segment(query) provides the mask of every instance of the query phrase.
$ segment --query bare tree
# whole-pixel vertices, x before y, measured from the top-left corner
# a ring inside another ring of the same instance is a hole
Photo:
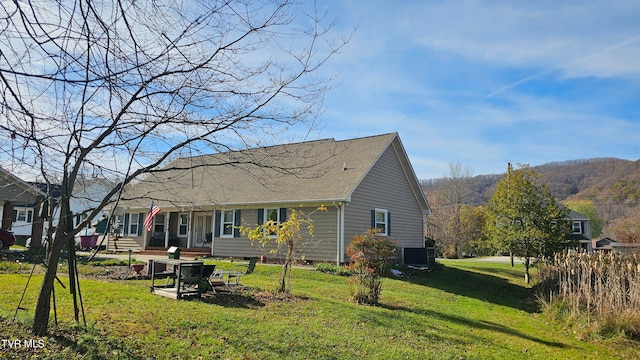
[[[461,211],[463,205],[470,202],[470,193],[467,186],[467,181],[471,175],[471,171],[468,167],[464,167],[458,163],[450,163],[449,175],[439,180],[438,187],[433,193],[428,195],[432,210],[432,214],[428,216],[426,221],[427,231],[427,236],[434,239],[445,256],[461,258],[465,244],[470,240],[464,234],[462,226]]]
[[[32,1],[3,3],[0,30],[0,90],[2,98],[0,118],[0,160],[15,171],[34,168],[40,180],[61,185],[60,220],[50,244],[46,260],[47,268],[36,307],[33,328],[34,334],[44,335],[48,328],[51,294],[60,254],[65,245],[72,246],[74,236],[86,225],[86,220],[73,228],[69,200],[78,179],[91,176],[117,179],[116,184],[87,216],[87,221],[97,215],[122,188],[143,175],[156,171],[169,160],[185,153],[227,151],[273,141],[292,129],[303,134],[312,128],[322,104],[323,95],[331,85],[331,78],[314,76],[314,72],[347,42],[348,37],[335,42],[326,39],[335,22],[326,20],[326,14],[293,1],[206,0],[196,1],[103,1],[61,0],[56,2]]]
[[[640,207],[636,207],[628,212],[627,215],[618,220],[611,228],[611,230],[616,240],[623,243],[640,243]]]

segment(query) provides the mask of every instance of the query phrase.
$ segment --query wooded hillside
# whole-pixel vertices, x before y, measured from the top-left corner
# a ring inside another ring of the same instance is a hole
[[[560,202],[567,200],[589,200],[593,201],[600,217],[611,223],[623,216],[628,210],[637,206],[640,202],[640,160],[634,161],[612,158],[594,158],[550,163],[532,167],[536,172],[542,176],[542,180],[549,188],[553,196]],[[471,205],[483,205],[489,200],[495,189],[496,184],[504,174],[476,175],[467,180],[468,198],[465,202]],[[430,179],[421,181],[424,190],[431,193],[438,188],[443,179]]]

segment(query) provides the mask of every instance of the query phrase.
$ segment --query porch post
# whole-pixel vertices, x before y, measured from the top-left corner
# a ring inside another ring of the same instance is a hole
[[[211,235],[210,254],[212,257],[214,253],[215,231],[215,227],[216,225],[215,220],[216,222],[215,215],[215,210],[216,209],[212,210],[212,224],[211,231],[212,229]]]
[[[170,212],[167,212],[165,216],[164,224],[165,234],[164,238],[165,248],[168,248],[169,246],[169,224]]]
[[[148,239],[148,233],[149,233],[145,228],[141,229],[141,230],[143,234],[143,252],[146,248]],[[143,225],[138,225],[141,226]]]
[[[190,248],[191,246],[192,237],[193,221],[193,210],[189,211],[188,229],[187,234],[187,248]]]

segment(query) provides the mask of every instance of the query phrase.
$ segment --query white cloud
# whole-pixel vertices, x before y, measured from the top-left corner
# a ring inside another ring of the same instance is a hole
[[[640,75],[640,62],[628,61],[640,56],[640,43],[632,40],[640,34],[637,24],[637,16],[640,12],[640,3],[631,1],[561,2],[525,2],[469,1],[462,0],[441,2],[399,2],[390,6],[385,2],[347,9],[357,15],[346,15],[347,19],[362,21],[360,28],[344,55],[350,63],[356,59],[392,58],[393,54],[415,46],[421,46],[441,53],[448,52],[470,59],[500,66],[524,66],[546,70],[550,69],[563,70],[567,76],[595,76]]]
[[[324,134],[346,138],[392,131],[399,132],[419,178],[439,177],[446,173],[450,162],[458,162],[472,168],[475,174],[503,172],[507,161],[536,164],[571,159],[608,156],[631,158],[640,156],[640,129],[637,110],[640,66],[640,30],[637,26],[640,3],[628,1],[553,2],[549,1],[521,2],[460,0],[456,1],[437,1],[370,2],[366,6],[348,0],[337,4],[342,25],[361,23],[354,38],[331,65],[341,70],[343,84],[327,96]]]

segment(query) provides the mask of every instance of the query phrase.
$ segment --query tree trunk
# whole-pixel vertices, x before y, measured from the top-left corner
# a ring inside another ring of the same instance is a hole
[[[287,240],[287,250],[283,267],[282,275],[280,281],[280,285],[279,292],[289,293],[290,289],[290,275],[291,269],[293,262],[294,247],[295,245],[292,240]]]
[[[530,273],[529,275],[530,259],[528,255],[526,258],[525,256],[525,276],[524,274],[525,279],[525,283],[528,284],[530,283]]]
[[[49,318],[50,312],[50,301],[58,266],[60,254],[63,247],[71,240],[69,233],[72,228],[72,220],[69,216],[69,197],[63,198],[60,205],[60,216],[55,234],[49,246],[46,261],[46,271],[36,305],[32,330],[34,335],[39,336],[46,336],[48,329]],[[67,193],[63,189],[63,194]]]
[[[286,281],[288,273],[290,270],[290,266],[286,260],[285,259],[285,263],[283,266],[283,270],[280,281],[280,286],[278,291],[281,292],[285,292],[286,294],[287,290]]]
[[[38,298],[35,312],[32,331],[35,336],[44,336],[47,334],[50,311],[50,301],[58,266],[59,258],[62,249],[66,242],[64,238],[56,238],[50,246],[46,261],[47,266],[45,275]]]

